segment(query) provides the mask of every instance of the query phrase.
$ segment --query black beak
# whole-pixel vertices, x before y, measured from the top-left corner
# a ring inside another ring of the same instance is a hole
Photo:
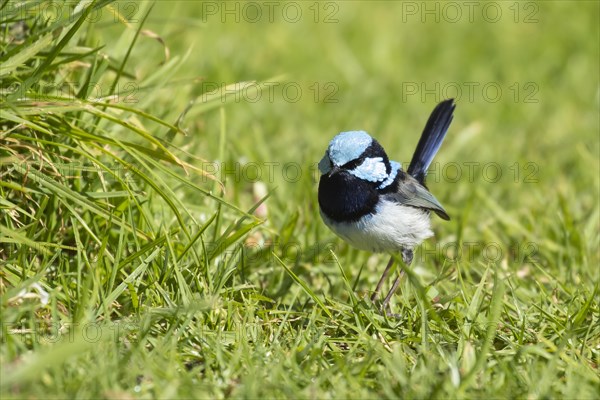
[[[332,168],[327,174],[327,176],[330,177],[335,174],[339,172],[342,169],[339,166],[335,165],[334,164]]]

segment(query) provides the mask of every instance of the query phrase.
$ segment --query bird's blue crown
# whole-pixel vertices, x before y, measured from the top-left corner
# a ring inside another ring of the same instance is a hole
[[[345,164],[350,161],[357,159],[371,144],[373,140],[369,134],[364,131],[349,131],[347,132],[343,132],[335,136],[331,141],[328,148],[328,153],[331,160],[334,164],[340,166]]]
[[[353,160],[358,159],[361,155],[371,144],[374,140],[365,131],[346,131],[338,134],[331,140],[325,154],[318,165],[319,169],[322,174],[326,174],[331,170],[332,166],[341,166]]]

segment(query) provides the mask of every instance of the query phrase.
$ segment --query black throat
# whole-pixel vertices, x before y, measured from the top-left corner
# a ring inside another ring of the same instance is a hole
[[[346,171],[340,171],[330,176],[326,175],[322,175],[319,182],[318,199],[320,207],[323,213],[336,222],[351,222],[359,220],[363,216],[373,213],[379,199],[379,194],[376,188],[377,183],[369,182],[358,178]]]

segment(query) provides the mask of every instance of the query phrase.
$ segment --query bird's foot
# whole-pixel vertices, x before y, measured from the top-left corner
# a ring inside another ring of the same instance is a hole
[[[390,311],[386,311],[385,313],[386,317],[390,318],[391,319],[400,320],[402,319],[402,315],[401,314],[393,313]]]

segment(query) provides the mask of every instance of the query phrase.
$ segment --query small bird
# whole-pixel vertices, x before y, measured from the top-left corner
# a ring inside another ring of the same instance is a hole
[[[406,172],[402,168],[401,164],[390,160],[380,143],[364,131],[342,132],[333,138],[318,166],[321,174],[318,191],[318,200],[322,219],[331,230],[355,248],[375,252],[400,252],[404,263],[408,268],[413,258],[413,249],[423,241],[433,235],[430,226],[430,215],[432,211],[444,220],[450,219],[446,211],[424,184],[429,166],[442,143],[453,117],[455,106],[453,98],[440,102],[431,113]],[[393,265],[394,259],[392,256],[371,298],[374,302]],[[401,281],[403,270],[393,284],[383,303],[384,310]]]

